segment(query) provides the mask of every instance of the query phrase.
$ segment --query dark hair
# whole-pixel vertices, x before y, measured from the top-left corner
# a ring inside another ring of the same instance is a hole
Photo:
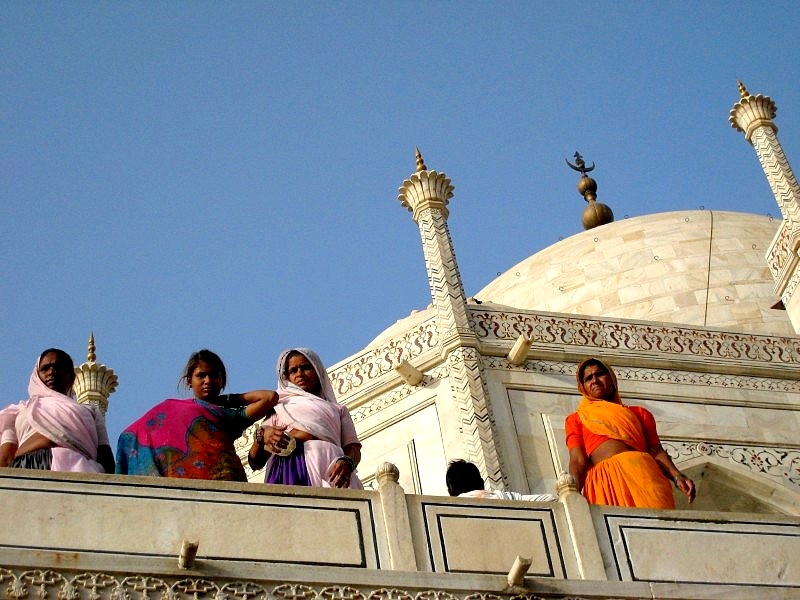
[[[195,369],[196,369],[201,361],[206,363],[220,374],[221,378],[221,390],[225,388],[227,381],[226,370],[221,358],[215,353],[207,349],[201,349],[190,356],[179,380],[179,383],[191,388],[191,378]]]
[[[57,361],[67,363],[69,370],[74,372],[74,364],[73,360],[69,354],[63,350],[56,348],[48,348],[41,353],[38,361],[40,364],[42,360],[48,353],[53,353],[57,355]]]
[[[461,494],[475,490],[483,490],[485,486],[484,481],[477,466],[470,462],[461,459],[457,459],[449,462],[446,474],[446,481],[448,492],[451,496],[457,496]]]

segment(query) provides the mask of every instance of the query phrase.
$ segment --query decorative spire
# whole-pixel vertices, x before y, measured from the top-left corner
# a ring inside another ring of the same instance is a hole
[[[740,94],[740,99],[729,113],[729,122],[733,128],[744,133],[748,142],[752,143],[752,137],[756,130],[762,127],[766,127],[777,133],[777,128],[772,120],[776,116],[777,108],[772,99],[761,94],[751,95],[741,82],[737,80]]]
[[[416,170],[403,184],[398,191],[398,199],[413,215],[416,222],[422,211],[431,208],[439,209],[446,219],[448,213],[447,204],[452,196],[454,188],[446,174],[427,169],[419,149],[415,147],[416,155]]]
[[[426,171],[427,169],[420,151],[415,145],[416,161],[416,172]]]
[[[96,352],[95,341],[93,335],[93,331],[92,331],[89,338],[88,347],[87,361],[92,363],[96,361]]]
[[[744,85],[741,81],[737,79],[737,83],[741,99],[742,98],[744,98],[750,95]]]
[[[566,159],[564,160],[570,168],[581,173],[581,177],[577,186],[578,191],[584,198],[589,205],[584,209],[581,219],[584,229],[588,230],[598,226],[613,222],[614,218],[613,213],[607,205],[596,201],[597,182],[586,174],[595,168],[595,163],[588,167],[580,154],[577,150],[574,155],[575,161],[574,165]]]
[[[96,349],[93,333],[91,331],[88,346],[87,361],[75,368],[76,377],[73,389],[80,404],[98,406],[104,415],[108,407],[108,398],[117,389],[118,378],[114,371],[105,365],[96,362]]]

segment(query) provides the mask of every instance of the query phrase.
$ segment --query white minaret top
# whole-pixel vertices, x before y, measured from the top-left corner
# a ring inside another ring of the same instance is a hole
[[[403,206],[412,212],[414,221],[419,223],[421,214],[427,209],[438,209],[446,220],[449,213],[447,207],[449,200],[453,195],[454,187],[446,174],[427,169],[419,149],[415,147],[417,171],[401,184],[398,193],[398,198]]]
[[[773,132],[777,134],[777,127],[772,120],[776,115],[777,107],[771,98],[759,94],[751,96],[742,82],[737,81],[741,99],[734,106],[729,115],[729,121],[732,127],[744,133],[748,142],[753,143],[752,138],[754,132],[760,127],[766,127],[771,128]]]
[[[751,96],[743,84],[739,82],[740,99],[730,112],[729,121],[734,128],[744,133],[746,138],[753,146],[782,215],[781,225],[765,256],[768,266],[775,281],[775,293],[781,298],[796,332],[800,333],[800,294],[795,293],[800,283],[800,188],[777,137],[777,127],[773,122],[777,109],[771,98],[761,95]]]
[[[477,339],[470,327],[465,295],[447,222],[448,211],[447,205],[453,194],[454,187],[446,174],[427,169],[418,148],[416,152],[416,172],[403,182],[398,191],[398,199],[411,213],[420,230],[433,305],[436,309],[443,355],[456,346],[477,345]]]
[[[87,361],[75,368],[76,378],[73,388],[79,403],[97,406],[105,415],[108,408],[108,398],[117,389],[118,378],[114,371],[102,364],[96,363],[95,344],[93,334],[91,332],[88,345]]]
[[[433,305],[435,309],[440,353],[447,360],[452,398],[458,414],[458,431],[448,428],[443,429],[443,438],[452,458],[465,456],[476,464],[495,489],[504,489],[507,483],[490,401],[480,354],[478,339],[471,327],[466,299],[447,222],[447,205],[455,190],[446,174],[427,169],[420,153],[416,148],[416,171],[399,187],[398,200],[411,212],[420,232]]]

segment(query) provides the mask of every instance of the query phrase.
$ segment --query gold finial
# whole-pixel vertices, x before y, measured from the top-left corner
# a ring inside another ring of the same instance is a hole
[[[750,95],[744,85],[741,81],[737,79],[737,83],[741,99],[749,96]]]
[[[588,203],[583,212],[581,217],[584,229],[589,229],[612,222],[614,219],[612,210],[606,205],[597,201],[597,184],[595,180],[586,174],[595,168],[594,161],[589,167],[580,153],[576,151],[574,155],[575,160],[575,164],[570,163],[569,160],[565,159],[566,164],[572,169],[581,173],[581,176],[577,186],[578,191]]]
[[[418,148],[415,145],[416,161],[416,168],[417,172],[428,170],[425,164],[422,156]]]
[[[89,362],[95,362],[96,358],[95,350],[96,351],[94,336],[92,331],[90,334],[88,345],[88,349],[87,360]]]

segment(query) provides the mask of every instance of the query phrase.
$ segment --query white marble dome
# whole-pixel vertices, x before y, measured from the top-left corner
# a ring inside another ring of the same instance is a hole
[[[785,310],[781,309],[764,256],[780,222],[769,217],[742,213],[713,211],[683,211],[648,215],[614,222],[572,236],[542,250],[517,264],[474,295],[481,302],[505,305],[520,309],[669,323],[780,335],[795,335]]]

